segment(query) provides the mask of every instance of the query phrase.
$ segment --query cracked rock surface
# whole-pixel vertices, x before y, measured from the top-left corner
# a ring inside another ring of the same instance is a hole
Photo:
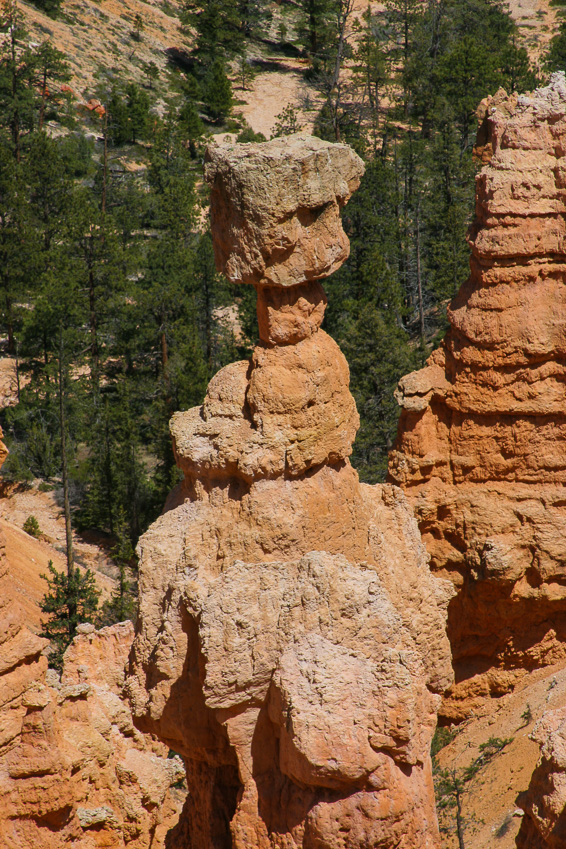
[[[403,488],[414,510],[436,574],[451,579],[457,592],[449,607],[448,628],[454,659],[456,685],[441,709],[447,719],[461,720],[487,696],[504,694],[530,669],[558,662],[566,656],[566,573],[563,542],[566,535],[564,484],[566,480],[566,289],[563,282],[566,272],[566,84],[563,72],[552,75],[549,85],[530,94],[508,97],[502,90],[484,102],[482,158],[487,163],[476,179],[476,217],[469,235],[472,272],[448,308],[450,327],[442,347],[433,353],[425,368],[401,379],[397,395],[402,411],[396,445],[390,459],[389,480]]]
[[[358,424],[346,361],[333,340],[320,329],[326,298],[319,279],[340,264],[349,253],[337,212],[360,181],[361,161],[348,147],[299,136],[266,144],[213,147],[207,155],[206,176],[212,186],[213,234],[218,265],[231,279],[256,284],[261,339],[250,360],[225,367],[211,380],[203,406],[174,415],[171,425],[175,455],[186,479],[170,496],[163,514],[140,540],[140,617],[131,655],[127,686],[137,727],[153,733],[185,759],[190,794],[171,845],[196,849],[364,849],[431,849],[439,846],[429,753],[440,697],[453,681],[444,621],[451,585],[432,576],[408,502],[398,487],[361,485],[348,460]],[[318,216],[304,215],[306,209],[322,210]]]

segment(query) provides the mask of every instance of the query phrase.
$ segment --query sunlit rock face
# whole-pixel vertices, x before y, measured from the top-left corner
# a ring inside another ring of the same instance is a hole
[[[96,631],[93,625],[84,624],[64,655],[62,675],[47,668],[48,641],[30,631],[14,585],[14,575],[4,534],[0,533],[0,849],[101,849],[108,846],[117,849],[164,849],[167,834],[177,821],[186,793],[174,787],[184,775],[180,758],[169,758],[165,745],[135,729],[128,704],[123,699],[125,668],[133,637],[133,625],[128,620]],[[0,467],[8,455],[0,434]]]
[[[435,573],[451,579],[458,593],[449,606],[449,627],[457,684],[442,710],[448,718],[463,718],[485,695],[505,693],[525,671],[566,657],[566,502],[563,495],[566,476],[566,86],[563,72],[553,75],[548,86],[526,95],[508,97],[502,92],[484,102],[482,159],[488,162],[476,178],[476,217],[470,232],[471,273],[448,309],[450,325],[443,347],[434,353],[425,368],[402,379],[398,392],[402,412],[396,446],[390,460],[389,480],[403,488],[415,512]]]
[[[128,688],[137,727],[154,733],[185,759],[190,792],[183,815],[171,840],[173,846],[202,849],[406,847],[439,847],[429,752],[440,696],[453,681],[444,616],[452,585],[432,577],[416,523],[402,491],[395,486],[362,486],[348,460],[358,424],[347,363],[334,341],[320,329],[326,298],[319,279],[343,262],[349,251],[337,212],[360,181],[363,164],[348,147],[297,136],[262,144],[214,147],[206,155],[206,176],[211,185],[213,234],[218,265],[232,280],[256,284],[261,341],[250,360],[225,367],[211,380],[203,406],[174,415],[171,424],[175,457],[186,478],[140,542],[140,618],[132,652]]]
[[[565,845],[566,837],[566,708],[547,711],[535,726],[530,736],[541,748],[539,760],[532,775],[527,791],[520,794],[517,800],[518,804],[525,812],[516,842],[518,849],[560,849]]]

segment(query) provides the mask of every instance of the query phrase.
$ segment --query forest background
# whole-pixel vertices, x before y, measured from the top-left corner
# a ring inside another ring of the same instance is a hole
[[[533,67],[506,5],[495,0],[386,0],[379,10],[356,14],[353,0],[188,0],[179,15],[179,44],[165,75],[153,62],[144,65],[144,83],[102,74],[96,94],[103,107],[79,117],[70,94],[68,58],[48,42],[31,42],[17,0],[2,0],[0,23],[0,320],[5,353],[16,359],[18,403],[1,411],[0,419],[10,451],[3,479],[23,487],[36,480],[59,490],[67,524],[67,573],[51,572],[44,610],[52,617],[46,632],[62,651],[82,619],[91,618],[97,605],[94,578],[75,567],[71,531],[94,531],[106,538],[118,570],[117,590],[98,618],[103,624],[135,615],[135,543],[159,511],[178,478],[167,425],[173,411],[201,404],[209,379],[224,364],[248,356],[257,338],[254,289],[231,287],[215,270],[201,173],[204,148],[213,135],[232,133],[239,143],[264,140],[238,116],[237,105],[255,73],[254,48],[268,45],[271,55],[302,57],[316,112],[314,132],[326,140],[349,142],[366,161],[366,175],[342,216],[351,244],[351,259],[324,284],[330,297],[324,326],[346,354],[361,422],[352,460],[364,482],[383,481],[398,419],[393,392],[399,377],[421,366],[441,340],[446,326],[446,305],[469,273],[465,235],[473,213],[475,162],[472,154],[480,100],[498,89],[529,91],[566,63],[566,30],[561,23],[538,67]],[[283,103],[273,134],[286,135],[300,128],[296,110]],[[55,17],[67,14],[61,0],[36,0],[36,6]],[[131,170],[114,165],[121,150],[144,166]],[[144,16],[137,15],[132,27],[131,43],[144,39]]]

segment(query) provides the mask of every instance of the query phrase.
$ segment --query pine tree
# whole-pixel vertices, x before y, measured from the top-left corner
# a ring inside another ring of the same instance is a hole
[[[55,104],[55,95],[49,88],[53,83],[57,84],[70,79],[70,69],[63,54],[46,41],[40,45],[36,55],[37,69],[36,83],[40,93],[39,97],[40,101],[38,123],[38,130],[43,130],[46,108],[48,99],[51,104]]]
[[[203,101],[205,108],[209,115],[215,122],[219,122],[225,119],[230,113],[232,106],[232,90],[230,81],[227,76],[226,67],[222,59],[216,58],[203,82]]]
[[[185,4],[181,19],[185,29],[195,34],[195,54],[202,68],[206,68],[219,58],[232,58],[240,52],[242,45],[242,39],[241,20],[238,13],[238,6],[231,0],[189,0]]]
[[[42,626],[42,635],[51,641],[51,651],[49,655],[49,666],[61,671],[64,653],[76,634],[78,625],[85,622],[92,622],[97,610],[99,595],[93,573],[89,570],[82,573],[78,567],[73,567],[70,572],[58,572],[50,559],[48,565],[49,575],[42,575],[48,586],[48,590],[40,603],[40,609],[50,617]]]
[[[128,620],[135,621],[137,610],[137,588],[134,574],[135,554],[131,543],[127,521],[123,509],[117,516],[116,537],[116,543],[112,551],[112,558],[118,569],[117,585],[110,599],[103,604],[98,623],[100,627]]]
[[[544,59],[544,64],[547,70],[551,72],[561,70],[566,70],[566,21],[561,21],[558,28],[558,32],[554,35],[549,44],[548,50]]]
[[[38,63],[36,51],[29,45],[29,37],[24,25],[22,16],[18,8],[16,0],[5,0],[0,15],[0,30],[7,30],[7,37],[0,46],[0,125],[8,127],[10,132],[14,158],[19,162],[22,155],[22,140],[34,127],[35,103],[34,82]]]

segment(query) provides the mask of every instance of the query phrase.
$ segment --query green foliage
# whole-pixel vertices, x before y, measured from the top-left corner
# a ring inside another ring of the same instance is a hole
[[[134,27],[132,33],[132,38],[137,41],[141,41],[142,37],[142,33],[144,29],[144,23],[142,15],[138,13],[135,15],[134,22]]]
[[[51,17],[56,17],[61,7],[61,0],[33,0],[34,5],[41,10]]]
[[[113,145],[121,145],[128,142],[134,143],[138,140],[147,138],[151,127],[150,114],[150,101],[148,93],[134,83],[128,83],[123,92],[114,86],[107,104],[109,137]]]
[[[246,126],[240,133],[237,137],[236,141],[239,143],[254,143],[267,141],[263,133],[256,133],[250,126]]]
[[[97,610],[99,594],[97,590],[93,573],[89,570],[83,573],[75,566],[69,574],[56,571],[51,560],[48,564],[49,575],[41,575],[47,581],[48,590],[40,604],[42,612],[48,614],[49,618],[42,627],[42,635],[51,641],[52,650],[49,656],[49,665],[60,671],[64,652],[76,634],[77,625],[84,622],[92,622]]]
[[[431,744],[431,757],[434,759],[440,751],[454,739],[456,732],[446,727],[438,726],[435,731]]]
[[[521,715],[521,719],[523,720],[523,725],[526,726],[532,722],[533,718],[533,713],[529,703],[528,702],[525,708]]]
[[[68,72],[63,57],[47,45],[33,46],[12,0],[3,4],[4,41],[0,47],[0,323],[8,353],[19,358],[20,403],[0,413],[11,452],[2,475],[22,482],[40,476],[59,484],[66,454],[70,492],[70,519],[80,528],[94,528],[133,544],[161,508],[166,493],[177,480],[167,423],[174,410],[200,404],[210,377],[227,362],[247,355],[257,336],[254,289],[230,286],[216,273],[210,234],[201,230],[203,190],[197,184],[205,131],[203,116],[219,128],[232,112],[232,80],[247,88],[257,45],[265,36],[271,7],[263,0],[218,0],[186,3],[184,19],[189,54],[184,72],[175,73],[175,92],[164,120],[152,108],[152,89],[160,72],[154,62],[144,66],[146,85],[125,84],[114,78],[112,90],[99,93],[107,107],[108,149],[104,152],[79,132],[56,141],[41,131],[44,121],[58,114],[62,100],[54,95]],[[473,210],[475,168],[471,156],[477,101],[500,86],[530,88],[535,81],[517,31],[506,10],[493,0],[453,0],[436,6],[415,0],[387,0],[383,11],[367,10],[356,24],[350,0],[301,0],[299,6],[277,8],[290,25],[280,37],[298,37],[310,60],[309,76],[324,101],[315,127],[322,136],[351,143],[366,161],[366,176],[342,215],[351,244],[350,261],[324,283],[330,294],[325,328],[337,339],[351,366],[351,387],[362,419],[352,458],[364,481],[383,480],[396,431],[398,410],[393,393],[400,376],[422,365],[445,331],[445,306],[469,272],[465,235]],[[132,615],[136,564],[123,554],[115,554],[120,578],[117,594],[103,616]],[[135,153],[147,160],[147,172],[137,175],[124,169],[121,146],[146,141]],[[282,103],[274,133],[281,136],[299,129],[297,111]],[[237,342],[226,307],[236,301],[244,340]],[[237,141],[262,141],[263,136],[244,126]]]
[[[22,527],[25,532],[34,538],[39,539],[42,534],[38,521],[36,517],[31,514],[25,521]]]
[[[433,737],[433,746],[436,750],[433,755],[433,767],[436,803],[442,831],[455,831],[460,849],[465,849],[464,839],[466,830],[472,823],[463,815],[462,806],[464,795],[467,791],[467,786],[489,762],[511,742],[514,738],[501,738],[491,737],[485,742],[479,745],[480,754],[467,768],[440,768],[434,757],[446,743],[442,743],[440,735],[435,741]]]
[[[159,68],[155,62],[151,61],[151,62],[143,64],[143,70],[146,75],[149,87],[153,89],[155,83],[159,77],[160,72]]]
[[[546,55],[543,60],[546,69],[550,72],[561,70],[566,71],[566,21],[562,20],[559,24],[558,32],[554,35],[549,44]]]
[[[135,622],[137,614],[137,586],[134,576],[136,559],[130,537],[125,515],[122,510],[117,518],[116,529],[116,543],[112,551],[113,559],[118,568],[118,576],[117,585],[110,599],[103,604],[97,624],[100,627],[128,620]]]
[[[482,765],[486,763],[513,741],[513,737],[504,738],[490,737],[487,741],[479,745],[480,757]]]
[[[299,132],[302,128],[298,119],[297,111],[292,105],[288,104],[276,117],[276,122],[274,126],[272,137],[279,137],[293,134]]]
[[[271,18],[271,11],[268,3],[263,0],[186,0],[181,18],[186,31],[194,34],[194,54],[203,68],[209,65],[218,58],[230,59],[241,53],[245,48],[245,39],[258,36]]]
[[[203,82],[203,103],[206,110],[211,119],[216,122],[223,121],[229,114],[231,110],[233,101],[231,84],[228,78],[225,64],[222,59],[216,58],[213,63]]]
[[[185,4],[181,19],[186,29],[195,33],[195,52],[199,62],[204,68],[222,57],[230,58],[236,55],[242,47],[242,24],[238,11],[237,4],[231,0],[189,0]]]

